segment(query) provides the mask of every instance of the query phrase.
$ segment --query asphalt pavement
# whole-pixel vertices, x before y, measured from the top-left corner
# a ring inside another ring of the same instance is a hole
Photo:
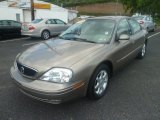
[[[142,60],[134,60],[121,71],[112,77],[111,81],[108,88],[107,94],[101,99],[97,101],[92,101],[85,98],[78,99],[64,104],[56,105],[45,103],[35,100],[21,93],[13,83],[10,77],[9,72],[10,68],[13,64],[16,55],[31,46],[42,41],[38,39],[22,38],[0,41],[0,120],[160,120],[160,34],[158,29],[157,31],[148,35],[149,39],[147,53],[146,57]]]

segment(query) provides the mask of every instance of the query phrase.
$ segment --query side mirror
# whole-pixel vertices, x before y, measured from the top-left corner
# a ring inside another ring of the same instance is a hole
[[[119,40],[129,40],[130,38],[130,36],[126,34],[122,34],[119,36]]]

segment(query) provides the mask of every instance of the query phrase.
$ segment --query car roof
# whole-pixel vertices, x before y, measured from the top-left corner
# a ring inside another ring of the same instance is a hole
[[[119,21],[122,19],[127,18],[131,18],[127,16],[102,16],[98,17],[88,18],[89,19],[108,19],[112,20]]]

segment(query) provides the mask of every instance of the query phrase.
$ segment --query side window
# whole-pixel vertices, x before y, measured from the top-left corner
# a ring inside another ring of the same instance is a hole
[[[59,24],[64,24],[62,25],[66,24],[62,21],[58,19],[55,19],[56,23]]]
[[[17,27],[21,27],[21,24],[20,23],[15,21],[11,21],[11,26]]]
[[[9,22],[6,20],[2,20],[1,22],[1,26],[9,26]]]
[[[46,21],[46,24],[56,24],[55,20],[51,19],[50,19]]]
[[[130,28],[128,23],[126,19],[125,19],[121,21],[120,22],[118,26],[117,33],[118,36],[122,34],[126,34],[130,35]]]
[[[0,21],[0,26],[2,26],[2,21]]]
[[[150,17],[146,17],[145,20],[150,21]]]
[[[11,26],[12,25],[12,21],[7,21],[8,25]]]
[[[151,17],[150,16],[150,21],[153,22],[153,18]]]
[[[141,30],[141,28],[140,24],[136,21],[132,19],[129,19],[128,21],[132,29],[132,34],[135,34]]]

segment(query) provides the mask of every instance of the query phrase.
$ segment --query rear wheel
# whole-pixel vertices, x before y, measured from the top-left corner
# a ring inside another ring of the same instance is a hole
[[[107,90],[108,83],[110,76],[110,70],[108,66],[104,64],[103,64],[99,66],[95,71],[89,83],[88,89],[88,93],[87,94],[90,99],[100,99],[106,92],[106,88]]]
[[[50,32],[48,30],[44,30],[42,33],[41,37],[45,40],[49,39],[50,37]]]
[[[145,57],[146,53],[146,44],[144,43],[142,48],[140,52],[137,57],[139,59],[143,59]]]
[[[154,27],[151,32],[154,32],[155,31],[155,27]]]

